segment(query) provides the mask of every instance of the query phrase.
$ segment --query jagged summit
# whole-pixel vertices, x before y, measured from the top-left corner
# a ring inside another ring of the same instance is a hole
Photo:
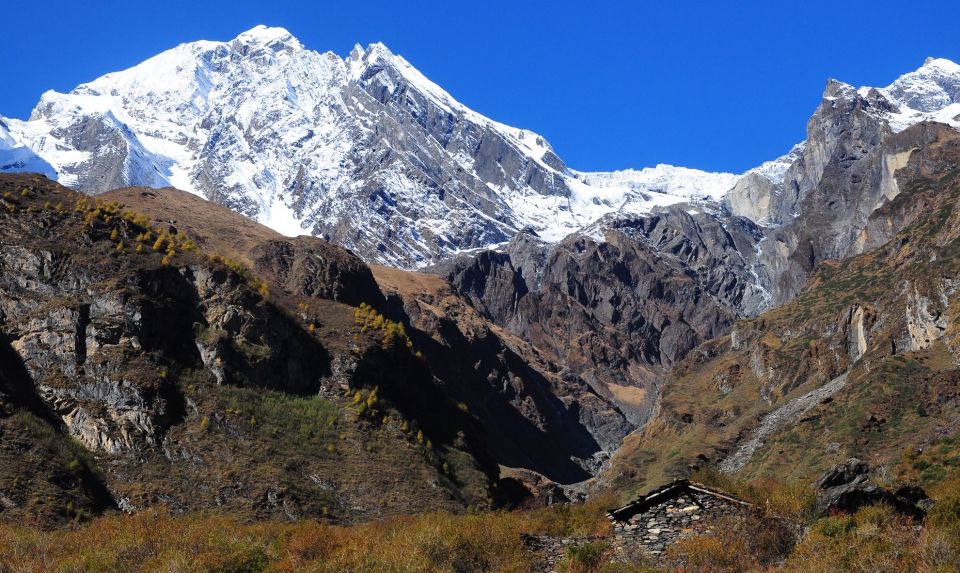
[[[952,71],[956,73],[960,73],[960,65],[946,58],[928,57],[927,56],[922,67],[926,67],[930,66]]]
[[[917,70],[902,76],[888,86],[879,91],[897,107],[897,111],[889,117],[891,127],[897,132],[921,121],[936,121],[948,124],[956,128],[960,128],[960,65],[946,59],[939,58],[930,60]]]
[[[881,88],[866,86],[858,88],[838,80],[830,80],[823,95],[826,99],[842,97],[848,100],[858,97],[870,102],[877,117],[887,122],[894,132],[898,132],[923,121],[934,121],[960,128],[960,65],[950,60],[942,58],[927,58],[921,67],[899,77],[889,85]]]
[[[558,240],[612,212],[644,213],[655,207],[719,196],[732,177],[662,166],[628,175],[582,175],[568,169],[544,137],[530,131],[504,125],[468,108],[380,42],[353,49],[347,57],[308,50],[284,28],[257,26],[226,42],[198,41],[179,45],[126,70],[106,74],[67,93],[46,92],[27,121],[10,120],[11,137],[48,162],[62,183],[92,194],[127,185],[173,186],[199,194],[251,217],[287,235],[310,234],[324,237],[356,251],[368,260],[396,266],[415,267],[445,260],[460,252],[506,243],[520,228],[531,227],[548,240]],[[700,192],[708,179],[709,192]]]

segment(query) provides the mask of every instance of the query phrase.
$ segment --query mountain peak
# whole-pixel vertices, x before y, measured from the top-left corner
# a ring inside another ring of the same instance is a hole
[[[944,71],[953,72],[960,72],[960,65],[948,59],[944,58],[927,57],[924,62],[921,68],[937,68]]]
[[[276,43],[280,43],[294,47],[301,48],[302,46],[298,40],[289,31],[282,27],[272,27],[260,24],[238,35],[233,42],[249,45],[270,45]]]
[[[899,108],[899,113],[889,121],[896,132],[922,120],[946,123],[955,127],[960,127],[957,117],[960,112],[960,65],[950,60],[942,58],[927,58],[922,67],[899,77],[890,85],[879,91]]]
[[[883,88],[864,86],[856,89],[849,84],[833,79],[828,80],[823,97],[828,103],[837,100],[852,100],[858,97],[868,101],[872,109],[871,113],[888,122],[893,132],[898,132],[918,123],[928,121],[944,123],[960,130],[960,65],[948,59],[928,57],[920,68],[901,75],[889,85]]]
[[[385,44],[381,42],[374,42],[369,44],[366,50],[367,54],[375,56],[393,56],[393,54]]]
[[[363,61],[368,63],[380,61],[391,61],[396,58],[395,54],[382,42],[372,42],[364,49],[360,44],[356,44],[346,59],[349,61]]]
[[[826,99],[841,98],[848,98],[853,96],[856,91],[852,85],[830,77],[827,81],[822,98]]]

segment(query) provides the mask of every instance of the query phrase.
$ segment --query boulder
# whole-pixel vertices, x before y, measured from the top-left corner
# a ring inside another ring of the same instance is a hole
[[[853,513],[866,506],[877,504],[888,504],[901,514],[917,519],[922,519],[925,514],[925,509],[929,506],[925,492],[917,486],[903,486],[892,492],[871,482],[869,475],[869,465],[861,460],[852,458],[828,471],[815,483],[818,491],[818,512],[822,515],[830,515],[838,513]]]

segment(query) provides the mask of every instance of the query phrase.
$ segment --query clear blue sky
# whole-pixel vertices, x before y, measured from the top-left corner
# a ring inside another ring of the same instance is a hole
[[[24,119],[45,89],[67,90],[109,71],[126,68],[179,43],[199,39],[226,40],[259,23],[286,27],[310,49],[347,54],[353,45],[381,41],[467,105],[499,121],[543,133],[570,167],[583,170],[604,170],[669,163],[711,170],[741,171],[780,154],[804,137],[805,123],[819,101],[826,78],[832,77],[858,85],[887,85],[900,74],[919,67],[928,54],[960,61],[960,2],[944,0],[923,2],[750,1],[746,2],[482,2],[281,1],[51,1],[20,2],[6,10],[0,114]]]

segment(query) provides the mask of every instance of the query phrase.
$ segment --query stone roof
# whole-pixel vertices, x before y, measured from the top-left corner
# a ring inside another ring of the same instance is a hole
[[[622,507],[608,511],[607,515],[613,526],[617,546],[623,548],[632,547],[641,549],[658,559],[662,557],[670,545],[689,536],[714,533],[718,519],[741,515],[755,509],[753,505],[729,494],[704,485],[680,479],[653,490]]]

